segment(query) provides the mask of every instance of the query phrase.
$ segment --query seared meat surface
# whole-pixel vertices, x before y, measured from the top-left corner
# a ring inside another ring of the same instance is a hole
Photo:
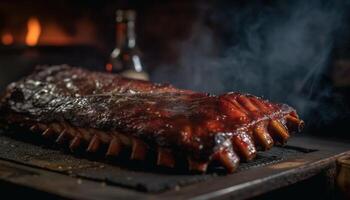
[[[144,160],[148,152],[157,153],[157,164],[169,167],[175,167],[178,162],[187,162],[190,170],[206,171],[208,164],[213,161],[219,163],[226,168],[228,172],[233,172],[237,167],[240,159],[249,160],[255,157],[257,148],[265,150],[270,148],[274,144],[285,144],[291,132],[299,132],[304,124],[298,117],[294,109],[284,104],[274,104],[253,95],[234,93],[223,94],[218,96],[186,90],[182,90],[166,84],[155,84],[151,82],[127,79],[118,75],[96,72],[92,72],[79,68],[75,68],[64,65],[37,69],[34,73],[17,82],[10,84],[1,99],[0,110],[0,119],[8,123],[23,126],[35,132],[40,132],[47,137],[55,137],[58,143],[69,142],[69,146],[73,150],[86,144],[88,152],[95,152],[104,144],[109,145],[105,155],[116,156],[125,148],[131,149],[131,159]],[[178,159],[180,156],[187,159]]]

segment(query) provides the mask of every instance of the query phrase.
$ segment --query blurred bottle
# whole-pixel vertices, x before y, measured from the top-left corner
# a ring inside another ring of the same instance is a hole
[[[141,61],[141,53],[137,47],[136,42],[135,25],[136,15],[135,11],[131,10],[116,10],[116,47],[112,52],[110,56],[109,62],[106,66],[106,70],[110,72],[120,73],[123,76],[130,78],[144,80],[148,80],[149,78],[148,74],[144,71],[144,67]]]

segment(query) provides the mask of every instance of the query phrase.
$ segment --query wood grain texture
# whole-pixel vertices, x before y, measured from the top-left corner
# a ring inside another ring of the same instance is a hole
[[[319,149],[316,151],[297,155],[277,163],[264,166],[251,168],[246,170],[241,170],[234,174],[221,176],[215,176],[208,179],[203,175],[204,180],[192,183],[186,186],[172,188],[162,192],[154,193],[148,193],[140,192],[130,189],[90,179],[71,177],[64,174],[32,167],[30,163],[24,165],[24,163],[15,163],[7,158],[0,156],[0,181],[6,183],[11,183],[16,185],[16,187],[26,187],[71,199],[132,199],[136,198],[149,199],[185,199],[189,198],[198,199],[227,199],[231,198],[238,199],[245,199],[304,180],[319,173],[330,166],[334,165],[336,158],[342,155],[350,150],[350,143],[335,141],[326,139],[303,137],[296,137],[290,140],[290,145],[311,149]],[[82,166],[72,166],[74,171],[80,171],[80,175],[88,174],[92,172],[103,173],[110,171],[108,164],[90,161],[90,165]],[[156,178],[160,174],[150,171],[145,173]],[[51,166],[52,171],[60,168],[57,166]],[[112,167],[116,170],[114,173],[118,172],[118,167]],[[11,142],[9,142],[8,147],[11,151]],[[100,165],[106,165],[106,168],[100,168]],[[168,174],[169,177],[180,175]],[[73,170],[66,167],[65,171]],[[44,164],[34,160],[38,164]],[[198,188],[204,188],[199,191]]]

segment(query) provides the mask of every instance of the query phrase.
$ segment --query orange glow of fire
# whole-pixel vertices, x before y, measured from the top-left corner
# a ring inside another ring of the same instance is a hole
[[[12,34],[8,33],[4,33],[6,34],[3,34],[1,38],[2,44],[6,45],[10,45],[14,42],[14,38],[13,38]]]
[[[39,44],[44,45],[67,45],[84,44],[88,44],[95,45],[96,39],[95,41],[96,35],[95,25],[91,22],[90,23],[89,19],[82,18],[74,23],[76,29],[74,34],[70,34],[66,32],[60,24],[56,22],[47,22],[42,25],[42,33],[40,37]]]
[[[41,26],[39,20],[35,17],[30,17],[27,23],[27,32],[26,36],[25,41],[28,46],[35,46],[38,42],[41,32]]]
[[[28,46],[47,45],[52,45],[56,46],[65,45],[92,45],[101,46],[97,39],[97,32],[96,25],[87,18],[81,18],[73,23],[74,28],[69,29],[73,31],[68,31],[59,23],[55,21],[48,19],[42,19],[36,16],[32,16],[27,19],[26,26],[21,31],[17,32],[14,30],[10,30],[11,27],[4,27],[7,29],[0,31],[0,45],[24,44]]]

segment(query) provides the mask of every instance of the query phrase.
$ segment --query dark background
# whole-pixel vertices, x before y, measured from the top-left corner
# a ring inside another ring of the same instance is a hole
[[[303,133],[334,137],[350,138],[348,131],[350,96],[350,34],[349,30],[350,18],[350,2],[345,0],[335,1],[310,0],[284,1],[273,0],[255,1],[178,1],[174,0],[160,1],[99,1],[95,0],[61,1],[18,1],[2,0],[0,4],[0,37],[9,32],[13,37],[13,42],[8,45],[0,44],[0,91],[9,83],[28,73],[38,64],[68,64],[102,71],[115,44],[115,10],[120,9],[133,9],[137,11],[137,43],[142,53],[142,60],[152,80],[158,82],[169,82],[179,87],[220,94],[229,91],[239,91],[255,94],[275,101],[288,103],[297,109],[308,125]],[[37,45],[30,47],[25,43],[28,18],[35,17],[40,21],[42,32]]]

